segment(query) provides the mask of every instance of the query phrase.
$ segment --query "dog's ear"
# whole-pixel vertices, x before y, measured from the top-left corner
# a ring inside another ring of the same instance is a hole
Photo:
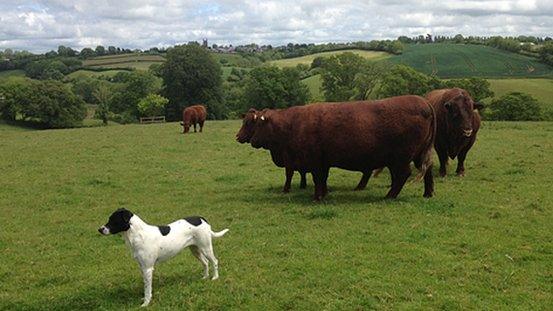
[[[129,222],[133,215],[134,214],[125,208],[119,208],[116,212],[120,214],[122,218],[125,222]]]

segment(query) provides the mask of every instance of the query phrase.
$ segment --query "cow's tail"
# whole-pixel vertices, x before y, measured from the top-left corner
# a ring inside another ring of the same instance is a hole
[[[217,238],[221,237],[226,234],[229,230],[230,229],[224,229],[224,230],[217,232],[211,231],[211,235],[213,238]]]
[[[432,157],[432,151],[436,135],[437,127],[437,118],[435,110],[431,103],[429,103],[425,98],[425,101],[430,109],[431,113],[431,127],[429,133],[419,156],[415,164],[418,164],[417,167],[419,169],[419,173],[414,181],[418,181],[422,180],[426,173],[428,169],[432,169],[433,162]]]

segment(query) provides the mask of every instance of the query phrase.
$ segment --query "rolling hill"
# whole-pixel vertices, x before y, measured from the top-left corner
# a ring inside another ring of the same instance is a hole
[[[367,59],[374,60],[382,60],[387,58],[391,55],[389,53],[376,51],[356,50],[342,50],[336,51],[324,52],[293,58],[282,59],[268,62],[270,64],[275,65],[279,67],[292,67],[296,66],[300,64],[310,65],[316,57],[328,57],[344,53],[345,52],[351,52],[355,54],[359,55]]]
[[[481,45],[451,44],[429,44],[407,45],[403,54],[399,55],[395,55],[389,58],[392,63],[408,65],[426,74],[434,74],[441,78],[446,78],[469,77],[474,76],[492,78],[525,77],[553,77],[553,68],[545,64],[539,62],[537,59]]]
[[[83,61],[83,66],[91,68],[132,68],[146,70],[148,69],[150,65],[164,62],[165,60],[164,56],[159,55],[141,54],[136,53],[132,54],[112,55],[96,57]]]

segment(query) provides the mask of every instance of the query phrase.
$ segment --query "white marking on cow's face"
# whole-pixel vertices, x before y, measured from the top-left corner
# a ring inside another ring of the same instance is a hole
[[[473,131],[472,129],[470,130],[463,130],[463,132],[464,136],[469,137],[470,137]]]
[[[266,117],[262,116],[259,118],[263,121],[266,119],[264,118]]]
[[[256,120],[257,119],[257,115],[255,114],[254,113],[253,120]]]

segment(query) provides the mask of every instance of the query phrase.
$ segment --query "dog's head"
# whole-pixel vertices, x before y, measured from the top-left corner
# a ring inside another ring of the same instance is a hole
[[[99,232],[104,235],[115,234],[124,231],[128,230],[130,227],[130,220],[133,215],[133,213],[128,210],[124,208],[120,208],[115,211],[109,218],[107,224],[106,224],[98,229]]]

